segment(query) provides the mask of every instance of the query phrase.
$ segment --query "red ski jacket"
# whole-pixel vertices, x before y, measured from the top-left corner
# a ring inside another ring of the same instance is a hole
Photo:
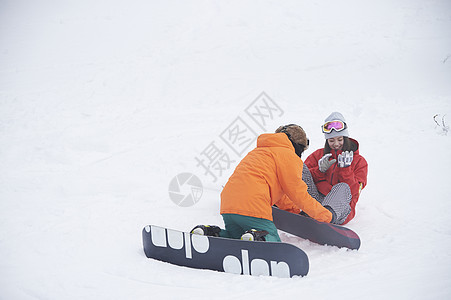
[[[359,154],[359,145],[357,141],[350,138],[351,143],[354,143],[357,149],[353,154],[353,160],[351,166],[344,168],[338,167],[338,156],[342,151],[331,150],[332,156],[328,159],[337,159],[337,162],[333,165],[324,173],[319,171],[318,162],[324,155],[324,148],[317,150],[307,157],[305,163],[309,169],[312,175],[318,191],[324,195],[327,195],[331,190],[333,185],[342,182],[347,183],[351,190],[352,197],[350,205],[351,207],[351,212],[343,224],[347,223],[355,217],[355,207],[359,198],[360,192],[367,184],[367,179],[368,165],[364,157]]]

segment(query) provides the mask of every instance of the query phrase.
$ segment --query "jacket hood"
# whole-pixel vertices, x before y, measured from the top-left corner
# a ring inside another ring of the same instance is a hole
[[[294,148],[291,142],[285,133],[266,133],[268,134],[263,134],[258,137],[257,142],[257,148],[266,147],[282,147],[294,150]]]
[[[359,150],[359,145],[358,141],[352,138],[349,138],[349,139],[353,145],[353,149],[355,146],[355,148],[354,152],[358,152]]]

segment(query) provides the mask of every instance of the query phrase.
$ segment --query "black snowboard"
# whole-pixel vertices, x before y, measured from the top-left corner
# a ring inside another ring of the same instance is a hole
[[[273,221],[278,229],[319,244],[341,247],[345,247],[351,249],[359,249],[361,243],[358,235],[353,231],[345,227],[333,224],[317,221],[312,218],[292,213],[273,207],[272,211],[273,215]]]
[[[223,272],[256,276],[261,275],[280,277],[306,276],[309,269],[309,262],[306,253],[292,244],[273,242],[247,241],[197,235],[152,225],[147,225],[142,231],[144,250],[146,257],[174,264],[193,268],[214,270]]]

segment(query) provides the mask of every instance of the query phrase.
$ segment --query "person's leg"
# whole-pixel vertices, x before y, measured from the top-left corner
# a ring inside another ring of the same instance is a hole
[[[350,188],[348,184],[344,183],[338,183],[332,187],[331,191],[327,194],[322,203],[323,206],[329,206],[333,209],[337,216],[335,224],[341,224],[344,222],[351,211],[350,203],[352,196]]]
[[[244,232],[242,228],[236,221],[234,216],[238,216],[239,215],[231,214],[222,214],[223,219],[225,226],[225,230],[221,229],[220,236],[220,237],[236,239],[240,239],[242,237],[241,236]]]
[[[260,231],[263,230],[267,231],[268,233],[265,237],[266,241],[277,242],[281,241],[277,231],[276,227],[272,221],[265,219],[246,216],[235,214],[222,214],[224,221],[226,230],[221,232],[220,237],[226,237],[231,238],[240,239],[243,234],[247,231],[253,229]]]
[[[252,218],[253,220],[252,224],[253,224],[252,228],[250,229],[263,230],[268,232],[269,233],[265,236],[265,240],[269,242],[281,242],[277,229],[275,225],[272,221],[266,219]]]
[[[323,200],[325,196],[319,192],[315,184],[312,176],[311,173],[308,168],[304,162],[302,173],[302,180],[306,183],[308,188],[307,190],[310,196],[317,200],[318,202],[322,203]]]

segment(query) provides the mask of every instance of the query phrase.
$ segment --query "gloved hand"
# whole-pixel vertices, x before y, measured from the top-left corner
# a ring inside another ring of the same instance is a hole
[[[353,160],[353,151],[345,151],[338,155],[338,164],[340,168],[348,167],[350,166]]]
[[[327,209],[331,212],[332,216],[332,218],[330,222],[331,223],[335,223],[335,222],[337,218],[337,216],[335,212],[330,206],[327,205],[323,207]]]
[[[325,154],[320,160],[319,158],[318,164],[320,172],[324,173],[325,172],[336,162],[336,159],[329,160],[329,157],[333,155],[331,153],[327,153],[329,154]]]

